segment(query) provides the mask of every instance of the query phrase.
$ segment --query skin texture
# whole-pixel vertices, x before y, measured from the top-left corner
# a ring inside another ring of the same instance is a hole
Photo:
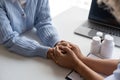
[[[111,73],[116,69],[119,62],[119,60],[102,59],[96,59],[85,57],[82,53],[78,46],[69,42],[65,41],[62,41],[58,43],[55,47],[56,48],[51,49],[53,50],[53,52],[50,56],[53,61],[60,66],[63,67],[75,70],[77,72],[82,76],[83,76],[85,80],[103,80],[104,78],[100,75],[97,73],[101,73],[107,75],[113,74]]]

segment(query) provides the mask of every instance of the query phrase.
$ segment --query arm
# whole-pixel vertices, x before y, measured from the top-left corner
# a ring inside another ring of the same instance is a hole
[[[81,51],[78,46],[70,43],[70,45],[72,48],[72,49],[74,52],[78,57],[81,61],[93,70],[99,73],[106,74],[104,75],[108,75],[112,74],[115,69],[116,69],[119,62],[119,60],[111,59],[96,59],[83,56]]]
[[[76,63],[78,63],[75,68],[74,70],[79,73],[82,77],[84,77],[85,80],[104,80],[104,78],[93,70],[86,65],[81,61],[80,60]]]
[[[6,46],[9,50],[19,54],[21,55],[28,56],[39,56],[46,57],[47,52],[49,48],[50,47],[47,47],[40,45],[36,41],[28,39],[29,38],[21,38],[19,33],[15,31],[14,32],[11,26],[8,18],[6,12],[5,13],[3,6],[2,8],[0,4],[0,43]]]
[[[55,47],[54,46],[58,41],[59,43],[59,37],[56,29],[52,26],[51,21],[50,15],[50,11],[48,3],[48,0],[38,0],[37,8],[36,9],[35,24],[34,24],[37,30],[37,34],[41,41],[42,43],[43,41],[43,44],[51,47]]]
[[[112,74],[115,69],[116,69],[118,64],[120,61],[116,59],[112,60],[114,59],[95,59],[87,57],[84,56],[78,46],[69,42],[64,41],[64,42],[61,43],[61,45],[68,46],[72,49],[79,59],[85,64],[92,69],[97,72],[102,73],[106,75],[108,75]]]
[[[115,69],[116,69],[119,62],[119,60],[107,59],[96,59],[85,57],[80,60],[92,69],[97,72],[102,73],[106,75],[108,75],[112,74]]]
[[[91,69],[80,60],[74,53],[70,48],[66,47],[63,47],[59,48],[61,47],[56,47],[54,51],[54,53],[53,57],[52,57],[55,62],[59,65],[63,67],[73,69],[77,72],[83,77],[84,77],[85,80],[99,80],[97,79],[102,80],[105,79],[97,73]],[[62,51],[66,52],[63,54]]]
[[[81,51],[78,46],[73,44],[69,43],[72,48],[72,49],[74,52],[78,57],[81,61],[93,70],[99,73],[106,74],[104,75],[108,75],[112,74],[115,69],[116,69],[119,62],[119,60],[114,60],[116,59],[112,60],[114,59],[95,59],[83,56]]]

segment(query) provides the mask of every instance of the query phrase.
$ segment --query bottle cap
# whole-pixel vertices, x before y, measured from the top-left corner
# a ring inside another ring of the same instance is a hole
[[[105,36],[106,41],[107,40],[113,41],[114,39],[111,35],[107,34]]]
[[[97,36],[94,36],[92,39],[96,41],[101,41],[101,38]]]
[[[101,32],[97,32],[96,35],[100,37],[104,36],[103,35],[103,33]]]

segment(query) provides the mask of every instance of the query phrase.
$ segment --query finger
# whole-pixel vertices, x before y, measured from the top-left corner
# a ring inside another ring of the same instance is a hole
[[[54,54],[54,62],[57,64],[59,64],[60,58],[64,56],[61,52],[62,51],[58,48],[60,47],[55,47]]]
[[[62,54],[63,54],[67,53],[61,48],[64,46],[61,45],[59,46],[58,46]]]
[[[63,40],[60,41],[54,46],[59,45],[63,42],[66,42]]]
[[[70,45],[66,42],[61,42],[61,45],[65,46],[69,46]]]
[[[56,58],[57,58],[63,55],[62,53],[62,49],[61,51],[60,49],[57,45],[57,47],[55,47],[54,54]]]
[[[54,55],[52,59],[57,65],[57,61]]]
[[[70,48],[71,50],[72,46],[70,46],[69,42],[62,42],[61,45],[58,46],[66,46]]]
[[[71,43],[67,41],[63,41],[65,42],[62,44],[66,44],[66,46],[69,46],[67,47],[72,48],[71,44],[70,46]]]
[[[69,43],[69,44],[71,47],[71,49],[76,49],[77,45],[73,44],[74,43]]]
[[[55,49],[54,47],[54,51],[52,56],[51,57],[53,61],[57,64],[58,64],[58,57],[56,57],[57,52],[56,54]]]
[[[61,40],[60,42],[65,42],[65,40]]]
[[[66,46],[70,48],[71,50],[72,48],[71,44],[70,46],[71,43],[67,41],[62,40],[62,41],[59,42],[58,46]]]
[[[73,52],[70,48],[66,47],[62,47],[63,50],[68,54],[73,54]]]
[[[52,54],[51,58],[54,62],[55,58]]]

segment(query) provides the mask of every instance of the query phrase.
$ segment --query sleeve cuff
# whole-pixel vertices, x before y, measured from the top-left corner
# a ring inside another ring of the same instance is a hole
[[[60,38],[58,37],[53,37],[55,38],[50,41],[50,46],[53,47],[60,41]]]
[[[43,49],[39,48],[36,50],[36,55],[44,58],[47,58],[47,53],[50,47],[44,47]]]

